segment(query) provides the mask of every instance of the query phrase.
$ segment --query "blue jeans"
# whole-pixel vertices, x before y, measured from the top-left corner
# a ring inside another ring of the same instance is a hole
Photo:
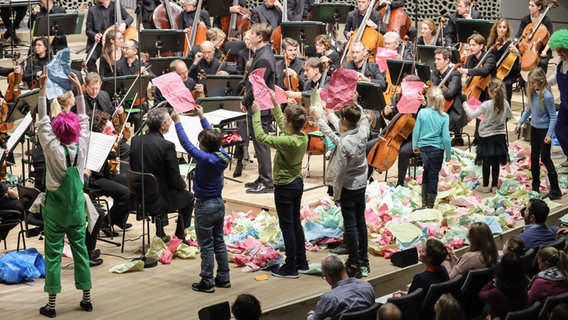
[[[305,237],[300,218],[300,209],[304,186],[302,178],[298,178],[286,185],[274,185],[274,198],[280,227],[284,241],[286,258],[285,261],[287,267],[297,271],[298,265],[306,262],[305,241]]]
[[[223,237],[223,232],[225,209],[224,203],[222,197],[217,197],[203,200],[196,199],[194,211],[195,219],[195,226],[197,241],[200,247],[201,263],[201,269],[200,276],[204,282],[210,285],[215,285],[213,274],[214,264],[214,260],[217,259],[217,279],[221,282],[226,282],[230,280],[227,249]]]
[[[427,186],[427,194],[437,194],[439,175],[443,162],[444,158],[444,150],[432,146],[420,147],[420,154],[423,164],[423,179],[422,184]]]
[[[350,190],[343,188],[341,192],[340,203],[341,210],[344,222],[344,240],[347,246],[349,252],[348,263],[353,263],[357,264],[361,260],[367,262],[368,260],[368,243],[367,230],[365,216],[365,194],[366,188],[362,188],[357,190]]]

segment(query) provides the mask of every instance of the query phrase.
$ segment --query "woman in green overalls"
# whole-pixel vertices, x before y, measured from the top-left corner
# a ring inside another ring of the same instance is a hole
[[[72,84],[76,87],[78,94],[76,98],[78,115],[71,113],[60,113],[52,122],[47,114],[46,101],[47,67],[39,78],[40,90],[38,105],[38,119],[36,123],[39,141],[44,151],[46,163],[46,173],[45,177],[46,191],[45,205],[42,210],[44,222],[45,242],[46,273],[44,290],[49,296],[48,304],[40,308],[40,314],[52,318],[56,317],[55,306],[56,294],[61,291],[60,273],[61,267],[61,257],[64,244],[64,237],[67,236],[73,255],[74,263],[75,285],[77,289],[83,290],[83,298],[80,303],[80,307],[86,311],[92,311],[90,292],[92,286],[89,265],[89,258],[85,244],[86,219],[85,202],[82,179],[88,144],[88,118],[85,113],[84,101],[80,83],[75,74],[70,74],[69,78]]]

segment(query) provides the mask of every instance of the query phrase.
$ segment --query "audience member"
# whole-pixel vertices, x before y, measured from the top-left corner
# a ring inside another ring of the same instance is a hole
[[[308,313],[307,320],[335,319],[339,319],[341,314],[348,311],[353,310],[366,308],[375,303],[374,288],[367,282],[363,281],[359,281],[354,278],[350,278],[347,274],[342,260],[337,256],[326,256],[322,261],[321,267],[324,278],[332,288],[332,290],[323,294],[317,303],[315,310]]]
[[[513,253],[519,256],[520,257],[524,255],[526,250],[524,240],[517,236],[510,237],[512,238],[507,239],[503,247],[503,255],[507,253]]]
[[[450,272],[450,278],[453,278],[460,274],[465,276],[471,270],[479,269],[487,267],[493,267],[497,264],[498,258],[498,251],[491,231],[487,224],[480,222],[475,222],[470,228],[468,233],[469,247],[468,251],[458,259],[452,248],[447,251],[454,265]]]
[[[525,230],[518,236],[524,241],[526,248],[538,248],[541,246],[550,244],[556,240],[556,232],[559,229],[552,227],[552,228],[545,225],[546,220],[550,210],[547,204],[542,199],[530,199],[527,204],[526,207],[521,210],[525,221]]]
[[[465,320],[463,309],[460,302],[456,299],[449,293],[445,293],[438,299],[434,306],[435,318],[437,320]]]
[[[534,276],[528,288],[529,302],[532,303],[536,301],[544,302],[547,297],[561,294],[568,291],[568,256],[565,252],[552,247],[544,247],[539,250],[537,258],[540,272]]]
[[[497,268],[496,277],[485,285],[479,293],[480,300],[489,306],[488,314],[486,319],[505,318],[508,312],[520,310],[529,307],[529,301],[526,289],[528,283],[528,279],[524,272],[523,268],[519,267],[521,263],[520,257],[512,253],[505,254]]]
[[[236,320],[258,320],[262,314],[261,307],[259,300],[253,295],[249,294],[239,294],[231,306],[231,310]]]
[[[391,303],[386,303],[380,307],[377,313],[377,320],[399,320],[403,317],[401,311],[395,304]]]

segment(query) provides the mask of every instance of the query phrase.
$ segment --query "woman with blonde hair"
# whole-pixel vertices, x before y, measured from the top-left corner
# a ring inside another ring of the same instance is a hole
[[[453,250],[449,249],[449,255],[452,261],[455,265],[450,272],[450,278],[453,278],[460,274],[464,276],[471,270],[479,269],[487,267],[496,267],[498,260],[498,251],[491,231],[487,224],[480,222],[475,222],[470,228],[468,233],[469,247],[468,251],[458,259]]]
[[[450,293],[445,293],[437,300],[434,306],[435,318],[437,320],[464,320],[465,318],[462,306],[460,302]]]
[[[422,21],[420,25],[420,31],[421,35],[417,39],[417,43],[418,45],[441,46],[441,41],[442,37],[440,36],[436,39],[437,30],[438,30],[436,23],[432,19],[427,19]]]
[[[75,104],[75,97],[72,91],[69,91],[64,94],[53,99],[50,105],[50,117],[55,118],[60,112],[68,113]]]
[[[437,87],[432,87],[427,94],[427,103],[428,107],[421,109],[418,114],[412,136],[412,147],[415,154],[419,153],[423,163],[423,175],[422,184],[426,186],[422,192],[427,191],[427,196],[422,198],[426,200],[422,207],[433,208],[437,194],[439,175],[444,158],[444,150],[446,155],[446,160],[451,159],[451,150],[449,130],[449,117],[444,111],[444,106],[445,100],[441,89]]]
[[[544,247],[539,250],[537,258],[540,272],[534,276],[529,285],[528,293],[530,302],[531,304],[537,301],[544,302],[547,297],[557,295],[568,292],[568,255],[564,251],[551,247]]]
[[[477,155],[475,163],[482,166],[482,184],[478,188],[479,191],[485,193],[495,192],[498,188],[500,165],[505,165],[508,161],[508,148],[507,144],[505,124],[508,119],[512,117],[512,112],[506,98],[505,84],[500,80],[495,78],[490,81],[488,88],[488,94],[491,100],[484,101],[477,110],[472,111],[466,101],[463,105],[466,114],[471,118],[476,118],[481,115],[484,115],[478,126],[479,142],[477,148]],[[489,177],[492,176],[491,187],[489,184]]]
[[[528,85],[527,94],[530,104],[530,108],[526,108],[519,120],[519,124],[515,128],[515,133],[518,133],[521,125],[530,117],[531,131],[531,136],[530,140],[531,154],[532,190],[536,192],[540,191],[540,160],[547,169],[550,185],[550,192],[543,197],[553,200],[561,199],[562,195],[558,181],[558,175],[551,157],[551,145],[555,130],[557,119],[556,109],[553,96],[547,81],[546,75],[543,69],[537,67],[528,74]]]

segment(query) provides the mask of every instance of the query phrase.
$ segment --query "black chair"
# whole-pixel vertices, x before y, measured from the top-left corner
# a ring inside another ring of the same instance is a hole
[[[228,301],[223,302],[209,306],[203,308],[198,311],[198,316],[199,320],[230,320],[231,318],[230,306]]]
[[[401,320],[413,320],[420,319],[420,309],[416,307],[422,303],[424,296],[424,292],[422,288],[418,288],[418,289],[404,296],[394,298],[390,298],[386,301],[396,305],[401,311],[402,315]]]
[[[440,283],[431,285],[420,307],[421,311],[421,320],[427,320],[434,319],[434,306],[436,302],[442,294],[447,293],[452,294],[458,301],[460,298],[461,288],[464,280],[462,275],[458,275],[455,277],[447,281]]]
[[[128,187],[132,194],[131,197],[131,202],[134,206],[136,214],[137,220],[143,220],[142,243],[142,249],[145,253],[145,242],[144,237],[147,236],[147,242],[150,243],[150,220],[146,214],[146,210],[142,210],[144,197],[151,197],[159,192],[159,188],[158,181],[154,175],[150,173],[142,173],[130,170],[127,173],[127,181]],[[122,241],[122,245],[121,252],[124,252],[125,232],[123,228]],[[141,193],[143,189],[144,194]],[[157,214],[150,214],[154,216]]]
[[[27,187],[21,185],[17,185],[18,194],[20,203],[24,209],[24,229],[21,230],[18,235],[18,240],[22,235],[22,239],[36,236],[40,234],[40,240],[42,240],[41,235],[44,229],[44,223],[42,217],[28,211],[38,196],[41,192],[37,188]],[[26,250],[25,239],[23,246]],[[19,239],[18,241],[18,250],[19,248]]]
[[[535,258],[537,254],[537,250],[533,248],[531,248],[527,250],[523,256],[521,256],[521,262],[527,276],[531,276],[532,271],[533,261]]]
[[[484,303],[480,301],[478,295],[481,290],[493,277],[493,268],[481,268],[483,269],[470,270],[467,275],[461,289],[461,301],[466,319],[474,318],[482,315],[482,311]]]
[[[376,318],[377,312],[380,306],[379,302],[372,305],[364,309],[356,311],[346,312],[342,314],[341,315],[339,319],[340,320],[375,320]]]
[[[553,296],[549,296],[544,302],[542,309],[540,310],[539,317],[540,320],[545,320],[549,318],[550,314],[554,308],[555,307],[559,304],[564,303],[568,303],[568,292],[565,293]]]
[[[24,249],[26,249],[25,238],[23,235],[24,229],[21,216],[21,212],[19,210],[11,209],[0,209],[0,242],[4,240],[4,247],[7,251],[6,237],[7,238],[9,231],[19,225],[20,227],[20,232],[18,232],[18,236],[17,251],[19,251],[20,241],[20,237],[22,238],[23,242]]]
[[[536,301],[529,307],[525,309],[519,311],[509,312],[506,317],[505,320],[533,320],[538,319],[540,306],[541,306],[541,302]]]

